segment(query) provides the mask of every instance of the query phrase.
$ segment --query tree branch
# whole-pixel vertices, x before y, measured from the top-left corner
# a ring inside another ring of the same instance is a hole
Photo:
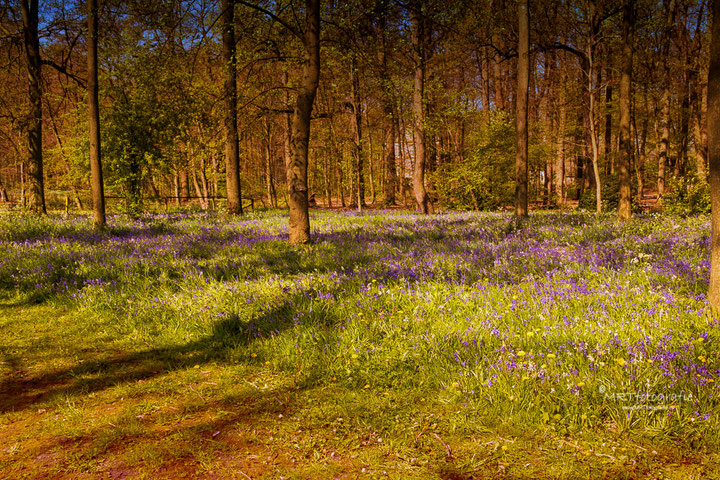
[[[40,61],[43,64],[51,67],[75,81],[77,84],[83,88],[86,88],[86,84],[84,80],[77,76],[67,71],[66,67],[57,64],[51,60],[44,59]]]
[[[268,16],[273,20],[277,22],[285,28],[290,32],[297,37],[302,39],[302,32],[298,29],[293,27],[277,16],[268,10],[264,8],[257,5],[252,4],[244,0],[235,0],[235,2],[248,7],[256,10]]]

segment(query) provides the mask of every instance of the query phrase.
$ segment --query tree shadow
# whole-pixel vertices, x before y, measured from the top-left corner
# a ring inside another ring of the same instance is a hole
[[[231,313],[214,324],[209,335],[181,345],[149,349],[130,353],[115,351],[99,359],[82,360],[72,367],[58,369],[35,375],[25,370],[19,356],[9,354],[6,346],[0,346],[1,359],[12,371],[0,381],[0,414],[30,409],[36,405],[58,398],[86,395],[120,385],[149,380],[174,371],[205,364],[226,362],[232,353],[269,334],[277,334],[292,325],[292,312],[298,308],[293,296],[271,309],[265,309],[261,315],[246,321]],[[49,351],[46,356],[55,354]],[[57,356],[64,355],[58,351]]]

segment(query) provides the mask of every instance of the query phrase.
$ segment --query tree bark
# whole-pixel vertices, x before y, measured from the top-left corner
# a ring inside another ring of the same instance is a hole
[[[648,124],[648,120],[647,116],[643,120],[642,131],[638,132],[636,126],[634,134],[639,140],[637,148],[636,176],[637,182],[637,194],[638,202],[644,199],[644,169],[646,161],[646,144]],[[633,125],[635,125],[635,119],[633,120]]]
[[[695,143],[696,159],[696,163],[698,174],[702,181],[706,181],[707,177],[707,167],[709,158],[708,137],[708,129],[706,129],[703,120],[707,120],[707,115],[709,111],[706,106],[708,101],[708,88],[707,84],[703,84],[699,87],[700,95],[696,94],[697,100],[696,102],[695,113],[693,117],[693,131]]]
[[[481,89],[480,94],[481,92],[482,110],[486,117],[490,111],[490,81],[488,53],[484,50],[478,53],[480,57]]]
[[[225,135],[226,188],[227,192],[227,210],[230,215],[242,214],[242,201],[240,181],[239,149],[237,121],[237,92],[235,31],[234,8],[235,4],[234,0],[222,0],[222,33],[224,72],[225,76],[224,85],[225,115],[224,123]]]
[[[622,222],[631,219],[630,165],[633,152],[633,146],[630,134],[630,102],[632,75],[634,28],[634,0],[624,0],[623,7],[622,30],[622,46],[620,92],[620,111],[619,128],[620,132],[619,179],[619,200],[618,217]]]
[[[273,171],[272,151],[271,148],[272,133],[270,123],[266,118],[266,138],[264,152],[265,182],[266,192],[269,205],[273,208],[277,208],[277,203],[274,184]]]
[[[565,129],[567,110],[565,103],[565,96],[563,92],[564,86],[561,82],[559,98],[559,117],[557,125],[557,147],[555,159],[555,164],[553,168],[554,185],[555,199],[558,206],[563,207],[565,200],[564,186],[565,182]]]
[[[604,144],[604,157],[606,165],[606,172],[610,174],[615,174],[615,168],[612,144],[612,98],[613,92],[612,85],[611,68],[609,62],[606,68],[605,80],[606,84],[605,95],[605,121]]]
[[[88,0],[87,4],[88,36],[88,50],[87,54],[88,70],[88,98],[90,149],[91,190],[93,210],[93,224],[95,229],[102,229],[106,224],[105,202],[101,155],[99,106],[98,91],[98,63],[97,58],[98,36],[97,32],[98,20],[98,9],[97,0]]]
[[[720,20],[720,0],[711,0],[713,20],[711,30],[710,62],[708,78],[708,108],[707,112],[708,132],[709,169],[712,211],[711,228],[711,269],[708,298],[711,305],[717,311],[720,307]]]
[[[2,181],[0,181],[0,202],[5,203],[9,201],[9,197]]]
[[[27,66],[28,79],[29,111],[27,119],[28,150],[27,157],[29,191],[28,196],[28,206],[31,211],[38,214],[47,214],[44,191],[42,140],[42,103],[40,47],[38,35],[38,0],[22,0],[21,5],[25,54]]]
[[[662,6],[667,7],[668,15],[663,38],[663,42],[660,53],[662,61],[663,94],[661,100],[661,139],[659,144],[658,159],[658,165],[657,188],[658,192],[657,207],[662,208],[666,179],[666,168],[668,160],[670,133],[670,106],[671,98],[670,85],[672,81],[668,57],[674,21],[675,5],[675,0],[670,0],[669,7],[665,5]]]
[[[505,111],[505,105],[502,84],[502,73],[501,56],[499,52],[501,40],[500,36],[497,32],[492,35],[492,43],[496,50],[493,59],[493,75],[494,97],[494,108],[498,111]]]
[[[529,79],[530,64],[529,59],[529,16],[527,0],[520,0],[518,7],[518,64],[516,106],[516,133],[515,194],[515,217],[524,217],[528,215],[528,113]]]
[[[320,71],[320,0],[306,0],[306,17],[303,41],[305,53],[304,57],[303,76],[298,93],[297,101],[293,116],[291,142],[291,162],[287,169],[289,216],[289,239],[291,244],[304,244],[311,241],[310,233],[307,173],[311,115],[319,81]]]
[[[179,205],[182,205],[188,201],[190,196],[189,176],[188,172],[188,168],[186,165],[179,173]]]
[[[383,149],[383,154],[385,170],[384,201],[385,206],[393,206],[396,202],[397,182],[398,184],[395,150],[395,144],[397,135],[394,108],[393,86],[388,69],[389,47],[386,36],[386,30],[387,4],[383,0],[379,14],[380,40],[381,44],[380,55],[380,75],[382,95],[382,103],[384,116],[385,130]]]
[[[360,86],[359,70],[356,56],[353,52],[351,64],[351,86],[352,108],[352,124],[354,136],[353,148],[354,166],[355,176],[356,180],[354,194],[354,198],[358,203],[358,210],[362,210],[365,205],[364,153],[362,146],[362,114],[360,94],[359,90]]]
[[[602,213],[602,186],[600,177],[599,160],[599,155],[598,138],[595,126],[595,101],[596,95],[593,88],[594,68],[594,64],[593,51],[588,51],[590,62],[589,61],[588,80],[589,102],[588,123],[590,139],[592,164],[593,168],[595,188],[596,198],[596,213]]]
[[[420,4],[416,3],[411,12],[413,56],[414,60],[414,85],[413,104],[415,148],[415,161],[413,175],[413,192],[419,211],[424,214],[431,214],[432,206],[425,188],[426,150],[427,152],[425,122],[425,101],[424,88],[427,56],[426,45],[426,22],[419,10]]]

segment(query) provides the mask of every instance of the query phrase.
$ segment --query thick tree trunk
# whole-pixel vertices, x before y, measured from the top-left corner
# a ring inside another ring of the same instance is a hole
[[[619,174],[619,199],[618,218],[622,221],[630,220],[631,214],[630,168],[633,151],[633,144],[630,134],[630,102],[632,75],[633,49],[634,35],[634,0],[624,0],[623,11],[622,51],[621,64],[620,93],[620,116],[619,123],[620,137]]]
[[[303,41],[305,53],[305,63],[303,69],[303,77],[299,87],[296,107],[293,116],[291,146],[291,162],[287,169],[289,216],[289,239],[291,244],[302,244],[310,242],[310,233],[307,172],[311,114],[318,86],[320,73],[320,0],[306,0],[306,18]]]
[[[179,173],[179,205],[183,205],[189,200],[190,194],[188,167],[184,167]]]
[[[24,49],[26,58],[28,77],[29,111],[27,119],[28,151],[27,159],[29,188],[28,206],[31,211],[38,214],[46,214],[46,208],[44,190],[42,141],[42,103],[40,46],[38,35],[38,0],[22,0],[21,5],[24,41]]]
[[[708,298],[713,308],[717,311],[720,307],[720,20],[720,0],[712,0],[712,7],[713,20],[711,28],[710,63],[708,79],[708,108],[707,112],[708,130],[708,148],[710,164],[709,165],[712,212],[711,224],[712,228],[711,239],[711,269]]]
[[[236,69],[236,50],[235,39],[234,0],[222,0],[222,32],[224,71],[225,76],[224,85],[225,116],[224,120],[225,136],[226,187],[227,193],[227,210],[230,215],[242,214],[242,201],[240,179],[239,151],[237,121],[237,92]]]
[[[518,37],[518,68],[516,102],[516,148],[515,181],[516,186],[515,195],[515,216],[524,217],[528,215],[528,107],[530,62],[529,57],[529,16],[527,0],[520,0],[518,7],[519,32]]]
[[[415,149],[415,162],[413,174],[413,192],[419,211],[426,215],[433,210],[424,185],[425,177],[427,147],[426,142],[424,92],[425,75],[427,55],[426,48],[426,26],[420,10],[414,9],[411,11],[412,33],[412,40],[415,66],[414,79],[413,111],[414,119]],[[419,5],[415,7],[419,9]]]
[[[93,211],[93,224],[95,229],[102,229],[106,224],[105,200],[101,156],[99,107],[98,94],[98,75],[97,52],[98,42],[97,38],[98,10],[97,0],[88,0],[87,5],[88,33],[88,51],[87,55],[88,67],[88,105],[89,117],[90,153],[91,188]]]

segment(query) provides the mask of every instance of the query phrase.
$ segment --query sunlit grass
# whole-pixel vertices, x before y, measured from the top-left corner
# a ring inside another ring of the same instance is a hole
[[[150,472],[178,463],[198,475],[231,465],[253,478],[291,473],[326,476],[366,468],[367,475],[444,476],[512,471],[574,477],[591,464],[597,474],[628,471],[630,459],[640,475],[677,459],[677,445],[694,448],[706,463],[716,462],[720,424],[717,412],[718,322],[707,306],[709,219],[646,216],[625,224],[585,214],[537,214],[520,226],[507,215],[459,213],[425,217],[404,213],[318,213],[313,216],[315,244],[300,248],[287,245],[284,214],[272,211],[235,219],[204,214],[149,216],[136,221],[112,216],[107,232],[93,233],[88,217],[44,219],[7,217],[0,220],[0,279],[6,319],[2,321],[4,390],[1,427],[14,432],[31,413],[54,418],[28,430],[43,433],[44,442],[28,452],[52,450],[60,437],[68,439],[79,458],[52,461],[58,471],[105,472],[109,457],[131,470]],[[0,448],[20,459],[27,439],[18,432],[0,443]],[[239,444],[257,458],[277,454],[274,463],[238,461],[232,450]],[[572,460],[553,460],[542,450],[572,452]],[[163,439],[177,442],[178,450],[167,449]],[[438,471],[437,458],[450,462]]]

